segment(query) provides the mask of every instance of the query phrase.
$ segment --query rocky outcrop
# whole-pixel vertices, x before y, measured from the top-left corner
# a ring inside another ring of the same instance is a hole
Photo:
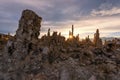
[[[22,76],[22,72],[21,74],[22,71],[24,75],[24,72],[29,72],[28,69],[30,69],[30,65],[32,67],[34,66],[35,68],[36,62],[37,62],[41,60],[41,56],[40,52],[41,52],[39,49],[38,40],[39,42],[38,38],[41,25],[41,22],[42,18],[40,17],[34,12],[30,10],[24,10],[22,13],[22,15],[19,21],[19,26],[16,32],[16,35],[8,41],[7,45],[6,46],[5,54],[3,59],[5,59],[3,64],[4,64],[2,69],[0,70],[5,70],[6,73],[11,75],[14,76],[18,76],[16,75],[15,74],[19,73]],[[21,71],[19,72],[18,71],[19,69]],[[14,80],[18,80],[17,78]],[[34,59],[34,61],[31,60]],[[30,72],[32,70],[31,68]],[[34,56],[37,55],[36,57]],[[7,66],[6,64],[7,62]],[[13,75],[13,71],[14,73]],[[38,60],[35,60],[36,59]],[[17,70],[17,73],[16,72]]]
[[[14,48],[11,48],[15,50],[10,54],[17,54],[15,53],[21,54],[19,53],[23,54],[21,53],[29,54],[32,49],[36,47],[33,47],[37,44],[38,40],[39,33],[41,25],[41,22],[42,18],[37,15],[37,14],[30,10],[24,10],[22,13],[21,19],[19,21],[19,26],[16,32],[16,34],[14,38],[14,40],[12,40],[8,41],[8,47],[7,45],[8,49],[8,54],[9,52],[9,48],[12,47]]]
[[[120,55],[120,51],[117,51],[113,50],[108,52],[107,50],[101,47],[98,47],[99,45],[97,47],[91,46],[93,47],[86,47],[87,45],[84,46],[80,45],[73,47],[73,45],[65,45],[67,42],[63,36],[57,34],[57,32],[53,32],[53,33],[52,37],[50,34],[50,30],[48,30],[48,36],[45,36],[41,38],[43,39],[38,39],[40,27],[41,27],[41,22],[42,18],[37,15],[37,14],[30,10],[24,10],[22,14],[22,16],[19,22],[19,27],[17,31],[16,30],[16,35],[8,41],[4,55],[0,55],[0,80],[119,80],[120,78],[120,58],[119,60]],[[95,39],[99,40],[98,30]],[[74,42],[79,41],[78,38],[75,38]],[[88,39],[86,39],[86,42],[90,42],[88,36]]]
[[[26,40],[32,42],[36,41],[37,40],[38,40],[39,33],[41,25],[41,22],[42,18],[37,15],[37,14],[30,10],[24,10],[22,13],[21,19],[19,21],[19,27],[17,31],[16,32],[16,38],[19,42],[19,40],[22,41]]]

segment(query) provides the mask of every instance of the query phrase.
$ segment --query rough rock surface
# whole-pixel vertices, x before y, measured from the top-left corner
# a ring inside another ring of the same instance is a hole
[[[19,39],[23,41],[24,40],[32,41],[33,40],[38,40],[39,33],[41,25],[41,22],[42,18],[37,15],[37,14],[32,11],[28,10],[24,10],[22,13],[21,19],[19,21],[19,27],[17,31],[16,32],[16,39],[18,40]]]
[[[20,73],[20,75],[22,75],[22,73],[21,72],[27,69],[26,68],[29,68],[28,66],[33,64],[35,63],[32,63],[32,61],[31,60],[32,58],[37,58],[38,56],[39,60],[41,59],[41,54],[39,54],[40,53],[40,51],[37,44],[38,44],[38,41],[40,41],[38,39],[40,28],[41,27],[41,20],[43,19],[40,17],[35,13],[33,11],[30,10],[25,10],[22,12],[22,15],[19,21],[19,28],[17,29],[16,34],[13,38],[8,41],[7,45],[5,50],[5,55],[4,55],[4,58],[5,60],[4,60],[5,62],[3,63],[3,68],[1,70],[4,70],[5,72],[9,72],[9,74],[11,74],[12,76],[17,76],[17,75],[13,75],[16,74],[16,71],[18,71],[17,73]],[[34,55],[36,55],[37,54],[37,56],[36,57]],[[18,80],[17,78],[15,80]],[[8,64],[6,65],[6,63]],[[23,68],[25,69],[23,70]],[[19,72],[18,70],[20,70]],[[23,73],[24,74],[24,72]],[[22,77],[21,77],[22,78]],[[20,80],[21,80],[21,79]]]
[[[0,55],[0,80],[120,80],[120,51],[114,50],[108,52],[106,49],[107,48],[83,47],[85,45],[81,45],[74,47],[66,45],[66,43],[64,40],[64,37],[60,37],[60,35],[58,36],[55,32],[54,35],[49,39],[54,41],[50,43],[50,47],[46,41],[42,43],[48,45],[42,45],[40,41],[43,41],[38,39],[41,21],[43,19],[37,15],[37,14],[30,10],[24,10],[22,14],[22,16],[19,22],[19,27],[17,31],[16,30],[16,35],[11,39],[7,43],[5,51],[3,55]],[[64,41],[64,46],[63,47],[63,43]],[[46,38],[44,39],[48,39],[50,38]],[[56,43],[60,43],[60,45],[58,44]],[[63,41],[58,41],[61,40]]]

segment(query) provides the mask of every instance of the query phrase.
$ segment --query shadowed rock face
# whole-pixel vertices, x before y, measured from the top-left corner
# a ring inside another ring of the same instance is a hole
[[[25,73],[31,73],[32,73],[36,71],[37,71],[38,68],[39,70],[40,65],[39,63],[37,66],[39,65],[39,67],[35,68],[32,67],[36,67],[36,64],[38,62],[40,62],[41,58],[41,52],[39,51],[38,42],[39,41],[38,37],[40,33],[40,30],[42,18],[40,17],[34,12],[30,10],[24,10],[22,13],[22,15],[19,21],[19,26],[16,32],[16,35],[12,38],[9,40],[8,39],[8,44],[7,42],[5,53],[3,59],[2,57],[3,62],[1,61],[0,60],[0,64],[2,64],[0,69],[0,74],[3,78],[0,77],[0,80],[2,79],[4,80],[28,80],[26,79],[23,78],[26,78],[28,74]],[[16,71],[18,72],[20,77],[18,77]],[[25,74],[27,75],[25,77],[24,73]],[[30,80],[32,79],[30,79],[29,78],[27,79]],[[14,72],[15,74],[11,73]],[[8,75],[5,74],[9,74],[9,77]],[[2,72],[3,70],[4,74]],[[2,76],[7,75],[5,76],[5,77]],[[33,62],[32,60],[33,58]],[[7,62],[7,66],[6,64]],[[6,77],[6,79],[4,78]],[[36,55],[38,56],[35,56]],[[18,71],[19,70],[21,71]]]
[[[13,36],[13,40],[9,40],[7,46],[7,50],[5,51],[8,51],[8,54],[13,56],[18,59],[20,59],[17,57],[23,56],[24,59],[26,55],[27,57],[27,53],[28,54],[32,51],[34,51],[34,49],[37,49],[38,37],[40,33],[40,30],[42,18],[40,17],[34,12],[30,10],[24,10],[22,13],[22,15],[19,21],[19,26],[16,32],[16,34],[14,38]]]
[[[17,31],[16,32],[16,38],[19,40],[26,40],[30,41],[33,40],[37,40],[38,38],[41,25],[41,22],[42,18],[37,15],[37,14],[30,10],[24,10],[22,13],[22,15],[19,21],[19,27]]]

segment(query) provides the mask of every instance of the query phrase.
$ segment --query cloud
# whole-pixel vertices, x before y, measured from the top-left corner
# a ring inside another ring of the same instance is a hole
[[[2,33],[6,33],[10,32],[11,33],[15,33],[16,30],[18,26],[18,22],[21,15],[22,10],[26,9],[28,9],[26,8],[31,9],[36,12],[39,12],[37,9],[39,8],[41,10],[40,12],[44,12],[47,7],[51,7],[50,6],[47,1],[43,0],[40,1],[38,0],[31,1],[27,0],[20,0],[22,1],[16,0],[8,0],[10,1],[6,0],[2,0],[1,2],[0,0],[0,32]],[[45,13],[41,13],[43,14]]]
[[[120,20],[119,9],[120,9],[118,4],[120,3],[120,1],[118,2],[118,0],[91,0],[93,1],[87,0],[36,0],[32,1],[28,0],[4,0],[0,1],[0,32],[6,33],[8,32],[15,33],[16,30],[18,26],[18,21],[21,15],[22,10],[26,9],[30,9],[34,11],[43,18],[41,30],[41,34],[43,34],[47,33],[48,28],[51,28],[51,31],[55,31],[62,32],[63,35],[68,36],[69,30],[71,30],[71,25],[74,24],[75,26],[75,35],[79,33],[80,33],[82,37],[82,34],[86,34],[85,36],[89,33],[94,33],[97,27],[98,28],[102,31],[103,34],[112,32],[119,31],[118,27],[119,27]],[[102,16],[97,16],[97,15],[101,15]],[[115,26],[115,30],[114,28]],[[105,2],[106,1],[108,2]]]
[[[91,13],[92,16],[100,16],[98,15],[103,16],[109,16],[116,15],[120,14],[120,7],[113,7],[112,9],[106,10],[98,10],[100,11],[96,10],[93,10]]]
[[[87,37],[85,36],[90,35],[90,37],[93,37],[93,33],[95,33],[96,29],[100,29],[101,37],[104,37],[108,35],[109,33],[118,32],[120,31],[119,27],[120,25],[120,16],[113,16],[115,17],[111,16],[113,17],[103,17],[105,18],[101,17],[91,17],[87,18],[80,20],[82,19],[77,20],[73,20],[65,21],[64,23],[64,21],[53,23],[55,22],[44,22],[46,23],[42,24],[42,28],[44,28],[47,30],[42,32],[47,33],[48,28],[51,28],[52,31],[50,32],[55,31],[57,31],[62,33],[63,36],[64,34],[67,38],[69,34],[69,30],[71,30],[72,23],[73,25],[74,23],[75,33],[74,31],[75,35],[80,34],[80,37]]]
[[[91,14],[93,16],[109,16],[116,15],[120,14],[120,6],[119,5],[120,1],[118,0],[113,0],[115,1],[111,0],[105,0],[107,1],[103,1],[105,2],[101,4],[100,5],[98,8],[94,9],[92,9]]]

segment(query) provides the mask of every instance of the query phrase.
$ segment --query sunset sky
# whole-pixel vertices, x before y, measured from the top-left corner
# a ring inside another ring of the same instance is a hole
[[[80,34],[80,37],[83,38],[87,36],[88,35],[90,35],[90,37],[93,37],[93,35],[98,27],[99,31],[100,29],[101,37],[120,37],[120,0],[0,0],[0,33],[8,33],[15,34],[15,32],[18,27],[18,22],[20,18],[22,10],[29,9],[34,11],[40,16],[43,18],[41,30],[41,35],[46,34],[49,27],[50,29],[51,27],[51,32],[54,31],[62,32],[60,33],[68,38],[69,31],[73,23],[75,30],[75,35]]]

